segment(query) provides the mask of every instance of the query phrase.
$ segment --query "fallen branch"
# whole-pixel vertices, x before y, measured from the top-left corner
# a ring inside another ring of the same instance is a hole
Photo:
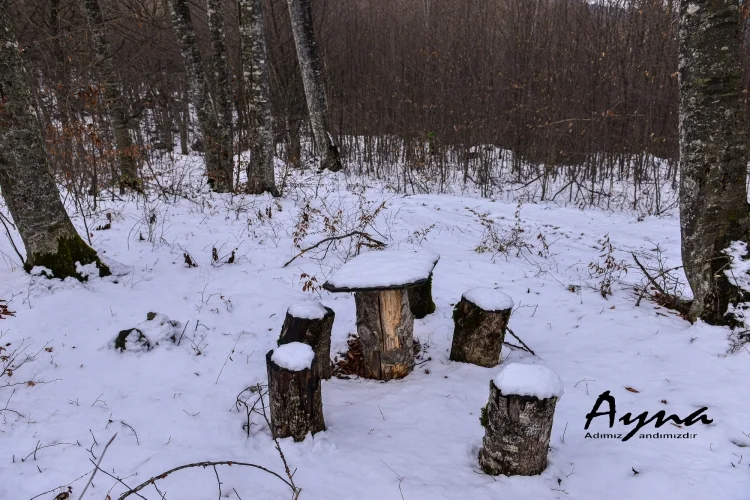
[[[282,267],[286,267],[298,258],[307,252],[316,248],[325,243],[339,240],[354,236],[358,236],[367,240],[371,243],[371,244],[382,247],[386,244],[373,238],[367,233],[360,231],[353,231],[344,235],[343,235],[326,238],[307,248],[303,249],[291,259],[285,263]]]
[[[235,465],[249,467],[259,469],[276,477],[290,487],[296,496],[298,490],[295,486],[280,475],[264,467],[250,463],[230,461],[207,461],[183,465],[169,470],[151,478],[121,495],[117,500],[122,500],[134,494],[138,495],[138,492],[173,473],[185,469],[199,467],[214,467],[218,465],[234,466]]]
[[[83,499],[85,493],[92,482],[94,477],[96,474],[107,450],[116,437],[117,433],[116,432],[105,446],[100,456],[98,461],[95,465],[95,469],[92,472],[91,476],[82,491],[79,497],[79,500]]]
[[[516,340],[520,342],[524,349],[526,350],[533,355],[536,356],[535,352],[530,348],[514,333],[510,327],[507,327],[507,330]]]

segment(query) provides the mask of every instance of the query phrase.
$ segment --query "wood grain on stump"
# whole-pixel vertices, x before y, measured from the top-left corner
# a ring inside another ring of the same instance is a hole
[[[407,290],[402,289],[368,292],[355,292],[355,298],[357,321],[357,330],[363,349],[365,377],[382,380],[398,379],[406,376],[414,367],[413,339],[413,329],[414,317],[410,309]]]
[[[313,319],[293,317],[288,311],[284,321],[279,339],[279,345],[294,342],[301,342],[310,345],[315,353],[321,379],[330,379],[332,375],[332,366],[330,354],[331,342],[331,333],[336,313],[331,309],[325,306],[326,312],[325,317]]]
[[[539,399],[535,397],[512,395],[503,395],[491,380],[489,400],[486,409],[486,417],[483,422],[485,433],[482,447],[479,453],[479,464],[486,473],[493,475],[538,475],[546,468],[548,450],[555,408],[558,398]]]
[[[506,329],[512,309],[496,311],[486,311],[463,297],[455,307],[453,312],[454,326],[454,331],[450,356],[450,360],[464,362],[486,367],[494,367],[500,362],[502,345],[504,340]]]
[[[326,430],[323,413],[320,376],[314,359],[311,368],[298,371],[291,371],[277,365],[271,358],[274,351],[270,350],[266,355],[271,429],[272,435],[276,438],[293,437],[295,442],[303,441],[308,432],[315,433]]]
[[[424,283],[414,286],[408,288],[408,294],[410,309],[416,319],[421,319],[434,312],[435,310],[435,305],[432,296],[432,273]]]

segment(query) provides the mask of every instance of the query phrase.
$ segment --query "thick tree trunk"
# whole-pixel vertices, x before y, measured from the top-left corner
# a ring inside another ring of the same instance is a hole
[[[117,153],[119,172],[118,183],[121,189],[129,188],[140,191],[141,187],[137,166],[137,148],[134,146],[128,125],[128,116],[127,107],[122,95],[121,83],[115,71],[109,44],[107,40],[105,26],[99,0],[83,0],[84,9],[92,35],[94,50],[96,57],[96,64],[100,70],[104,87],[105,104],[112,122]]]
[[[326,307],[326,314],[321,318],[305,318],[295,317],[288,311],[286,315],[279,339],[279,345],[294,342],[301,342],[311,346],[315,354],[321,379],[330,379],[332,375],[332,366],[330,354],[331,342],[331,332],[335,317],[334,311]]]
[[[428,280],[423,284],[408,288],[408,297],[411,311],[416,319],[421,319],[434,312],[435,310],[435,305],[432,296],[432,274],[430,274]]]
[[[555,408],[558,398],[539,399],[535,397],[512,395],[503,395],[491,380],[489,401],[483,412],[482,423],[485,427],[485,434],[479,456],[479,464],[485,472],[492,475],[537,475],[544,471],[547,465],[548,450]]]
[[[497,311],[486,311],[463,297],[455,307],[453,312],[454,326],[454,331],[450,356],[450,360],[470,363],[486,367],[494,367],[500,362],[501,352],[507,326],[512,309]]]
[[[287,0],[290,14],[292,30],[305,92],[309,116],[317,150],[321,160],[321,169],[328,169],[332,171],[341,170],[342,166],[337,145],[331,132],[329,120],[322,72],[314,36],[311,6],[310,0]]]
[[[221,168],[221,184],[225,186],[224,190],[231,191],[232,187],[234,172],[233,141],[233,115],[231,103],[232,85],[229,74],[222,7],[222,0],[207,0],[207,13],[210,36],[213,53],[212,64],[213,68],[215,97],[214,101],[217,129],[217,135]]]
[[[178,40],[186,70],[190,100],[195,108],[205,147],[205,158],[208,182],[212,189],[218,192],[229,192],[232,188],[232,166],[222,162],[222,145],[216,113],[216,109],[212,101],[205,75],[205,71],[198,47],[187,0],[169,0],[173,24]]]
[[[404,377],[414,368],[413,329],[414,318],[410,310],[407,291],[402,289],[366,292],[355,292],[357,330],[363,348],[365,377],[382,380],[390,380]]]
[[[9,8],[0,9],[0,189],[20,234],[27,253],[24,267],[28,272],[35,266],[43,266],[51,270],[55,277],[63,278],[71,276],[84,279],[76,270],[76,261],[83,265],[96,263],[101,276],[109,275],[109,269],[101,263],[95,251],[84,243],[73,226],[60,199],[58,190],[48,165],[41,128],[36,114],[27,76],[23,66],[19,47],[11,28]]]
[[[694,319],[701,318],[710,323],[721,324],[729,320],[725,316],[728,306],[741,298],[742,291],[730,283],[724,272],[730,260],[723,252],[733,240],[747,242],[750,225],[746,184],[748,158],[746,130],[744,126],[741,56],[742,34],[740,3],[733,0],[680,0],[679,62],[680,199],[680,213],[682,236],[682,255],[685,273],[694,295],[690,316]]]
[[[261,0],[239,0],[241,22],[240,27],[243,73],[247,104],[249,112],[249,133],[251,157],[247,169],[247,192],[251,194],[259,194],[266,192],[277,194],[274,177],[274,143],[266,40]]]
[[[315,434],[326,429],[323,412],[320,376],[313,360],[313,368],[299,371],[293,371],[280,367],[271,359],[274,351],[269,351],[266,357],[267,367],[271,430],[273,437],[278,438],[293,437],[295,442],[303,441],[308,432]]]

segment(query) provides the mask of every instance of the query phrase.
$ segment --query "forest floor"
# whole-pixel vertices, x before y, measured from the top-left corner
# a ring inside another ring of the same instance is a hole
[[[94,246],[111,266],[115,275],[82,283],[29,276],[12,263],[10,244],[0,241],[7,265],[0,266],[0,297],[15,314],[0,320],[4,355],[18,354],[13,372],[0,377],[0,493],[2,500],[79,498],[97,460],[102,464],[84,498],[105,500],[179,465],[204,461],[239,461],[262,465],[285,477],[284,466],[264,421],[254,414],[248,437],[245,411],[235,403],[243,389],[266,382],[265,353],[275,346],[288,304],[317,298],[336,312],[331,353],[346,351],[347,337],[356,331],[353,295],[325,293],[319,286],[356,249],[350,237],[312,251],[283,266],[303,248],[330,236],[361,229],[394,249],[423,248],[441,254],[432,285],[437,312],[415,322],[415,335],[424,347],[417,368],[404,379],[385,383],[352,377],[324,381],[322,391],[327,430],[296,444],[290,439],[279,441],[303,500],[358,499],[576,499],[746,499],[750,486],[750,398],[745,397],[750,373],[750,350],[729,354],[728,330],[688,321],[646,299],[639,301],[633,286],[644,281],[629,252],[642,252],[640,259],[654,266],[657,246],[667,268],[680,264],[679,225],[675,213],[658,217],[539,204],[520,205],[471,196],[400,195],[373,183],[330,174],[321,182],[310,172],[293,176],[284,197],[192,194],[186,198],[116,201],[100,206],[96,217],[86,221]],[[489,381],[499,370],[448,361],[453,328],[452,307],[468,288],[497,286],[516,301],[509,325],[537,354],[504,347],[504,360],[543,364],[559,374],[566,390],[555,412],[547,470],[537,477],[492,477],[481,473],[476,459],[484,432],[478,416],[489,395]],[[143,499],[290,499],[289,487],[268,473],[248,468],[222,466],[178,471],[140,491]],[[617,418],[662,410],[683,418],[703,407],[712,424],[645,426],[630,440],[586,437],[588,433],[627,434],[633,427],[598,416],[585,431],[586,415],[605,390],[616,398]],[[177,334],[179,345],[164,340],[147,352],[120,352],[113,347],[118,332],[144,323],[148,312],[162,313],[177,324],[146,331],[147,336]],[[678,439],[640,437],[657,432],[696,435]],[[600,290],[609,277],[613,293],[605,299]],[[605,240],[606,234],[613,247],[608,267]],[[55,497],[72,486],[72,495]]]

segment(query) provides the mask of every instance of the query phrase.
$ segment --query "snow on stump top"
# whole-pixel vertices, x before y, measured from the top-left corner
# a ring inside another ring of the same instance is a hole
[[[282,344],[274,351],[270,359],[281,368],[291,371],[302,371],[311,368],[315,354],[311,346],[300,342],[290,342],[292,343]]]
[[[306,301],[292,304],[288,307],[287,314],[288,314],[295,318],[311,320],[322,319],[328,315],[330,310],[325,307],[320,301]]]
[[[485,434],[479,456],[479,464],[486,473],[493,475],[523,475],[528,476],[541,474],[547,466],[547,458],[555,408],[559,397],[563,395],[563,386],[559,378],[554,372],[543,366],[512,363],[504,367],[490,382],[490,393],[487,405],[482,409],[480,421],[485,428]]]
[[[430,277],[432,272],[440,257],[438,254],[421,250],[416,251],[383,250],[381,251],[371,251],[360,255],[346,263],[334,273],[322,287],[327,290],[333,292],[375,291],[407,288],[425,283]]]
[[[484,287],[479,287],[468,290],[463,294],[462,298],[471,302],[486,311],[502,311],[512,309],[514,305],[513,299],[508,295],[496,289]]]
[[[559,399],[564,393],[563,385],[558,375],[545,366],[519,363],[509,363],[503,367],[500,371],[492,380],[497,389],[505,396],[515,395],[520,396],[535,397],[539,399],[546,399],[554,397]]]

